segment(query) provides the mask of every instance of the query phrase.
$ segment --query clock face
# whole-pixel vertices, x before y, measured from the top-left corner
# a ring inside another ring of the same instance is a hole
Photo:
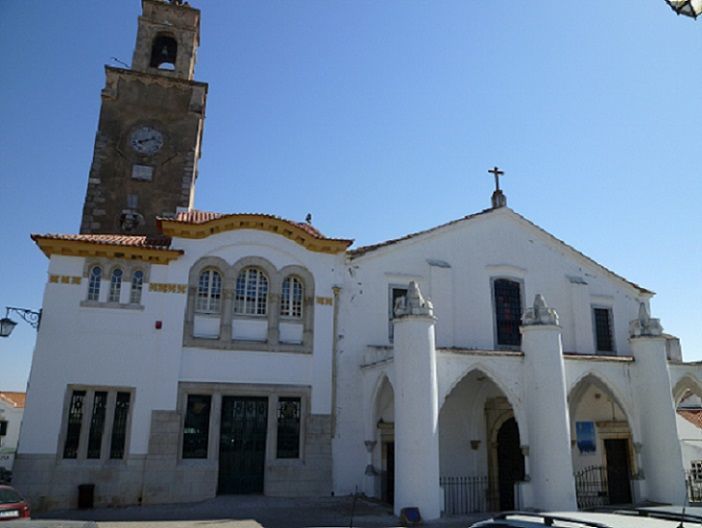
[[[162,148],[164,141],[163,135],[160,131],[148,126],[141,126],[133,131],[130,138],[130,144],[137,153],[148,155],[154,154]]]

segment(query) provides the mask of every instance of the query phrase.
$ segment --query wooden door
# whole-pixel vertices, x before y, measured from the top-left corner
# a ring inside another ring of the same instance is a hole
[[[630,483],[630,472],[628,443],[628,439],[605,439],[604,442],[605,447],[608,494],[610,504],[627,504],[632,502]]]

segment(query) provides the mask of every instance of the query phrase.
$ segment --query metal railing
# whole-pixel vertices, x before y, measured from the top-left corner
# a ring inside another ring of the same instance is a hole
[[[576,488],[577,505],[579,509],[585,509],[609,505],[609,498],[606,468],[603,466],[590,466],[574,473]]]
[[[691,471],[686,471],[686,482],[688,501],[697,503],[702,502],[702,474],[698,471],[693,470]]]
[[[496,488],[491,487],[487,476],[472,477],[467,475],[457,477],[440,477],[440,485],[443,490],[444,504],[444,515],[458,515],[494,511],[499,510],[499,494]]]

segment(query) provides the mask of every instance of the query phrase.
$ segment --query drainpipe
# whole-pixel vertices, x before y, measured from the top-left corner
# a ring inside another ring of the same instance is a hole
[[[333,333],[332,350],[332,366],[331,389],[331,423],[330,432],[331,438],[334,438],[336,430],[337,406],[337,366],[338,362],[337,358],[338,342],[338,326],[339,304],[339,298],[341,287],[336,286],[332,287],[333,295],[333,325],[332,329]]]

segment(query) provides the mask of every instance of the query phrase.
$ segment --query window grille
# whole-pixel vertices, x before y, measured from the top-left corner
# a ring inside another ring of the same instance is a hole
[[[120,298],[122,282],[122,277],[123,273],[121,269],[117,268],[113,270],[110,280],[110,287],[108,299],[108,302],[119,302]]]
[[[133,272],[132,278],[130,294],[130,303],[134,304],[138,304],[141,302],[141,298],[143,287],[144,273],[140,270]]]
[[[301,280],[296,277],[292,276],[284,279],[282,286],[281,309],[281,315],[287,317],[300,318],[302,317],[303,297],[303,284]]]
[[[494,282],[494,294],[496,325],[496,331],[497,345],[520,347],[521,343],[521,335],[519,329],[521,322],[522,310],[520,286],[518,282],[506,279],[496,279]]]
[[[221,296],[222,282],[220,273],[211,269],[202,272],[199,277],[197,298],[196,303],[196,311],[202,313],[219,313],[221,308]]]
[[[183,434],[183,443],[182,458],[207,458],[208,452],[209,426],[210,417],[211,399],[211,395],[198,395],[190,394],[187,399],[187,406]]]
[[[88,300],[93,301],[98,301],[99,299],[100,287],[102,271],[99,266],[94,266],[90,271],[89,277],[88,294]]]
[[[597,351],[602,352],[613,352],[614,350],[612,335],[611,314],[611,310],[608,308],[594,308],[594,317]]]
[[[278,398],[277,423],[277,458],[299,458],[300,448],[300,430],[301,398],[284,397]]]
[[[234,313],[242,315],[266,315],[267,309],[268,280],[264,273],[257,268],[250,267],[242,270],[237,278],[236,285],[236,291],[234,307]]]
[[[87,458],[100,458],[101,452],[101,447],[105,423],[107,400],[107,392],[101,391],[94,393],[94,398],[88,443]]]
[[[63,458],[72,459],[77,458],[78,449],[83,415],[83,405],[86,393],[83,389],[77,391],[73,391],[69,405],[67,431],[66,432],[66,438],[64,446]]]
[[[129,413],[130,401],[130,393],[126,392],[118,392],[116,398],[113,425],[111,438],[110,459],[120,459],[124,457],[124,452],[125,448],[127,423]]]

